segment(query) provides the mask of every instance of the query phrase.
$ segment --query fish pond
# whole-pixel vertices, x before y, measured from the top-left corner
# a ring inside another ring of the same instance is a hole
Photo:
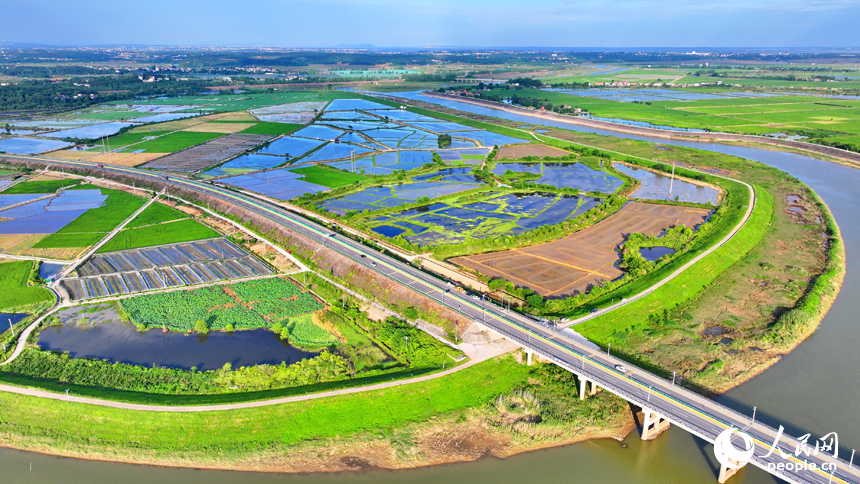
[[[38,344],[41,349],[68,353],[73,358],[93,358],[149,367],[156,366],[189,370],[193,367],[201,371],[217,369],[229,362],[234,368],[264,364],[291,364],[318,354],[295,348],[268,329],[259,329],[231,332],[211,332],[205,335],[174,332],[163,333],[159,328],[141,332],[132,324],[114,319],[104,321],[96,315],[86,314],[87,322],[70,321],[63,324],[50,326],[42,330],[39,335]]]
[[[0,140],[0,152],[4,152],[14,154],[23,154],[21,155],[37,154],[60,149],[74,145],[72,143],[55,140],[24,138],[17,138],[9,138]]]
[[[719,201],[719,192],[713,188],[696,184],[675,178],[673,181],[670,176],[620,163],[615,163],[615,168],[619,171],[640,181],[641,185],[631,196],[636,198],[658,200],[673,200],[696,203],[717,205]]]
[[[468,239],[482,239],[516,234],[533,230],[542,226],[556,224],[580,215],[599,204],[599,199],[540,193],[508,194],[466,204],[437,203],[396,213],[370,220],[368,224],[378,224],[371,230],[387,237],[403,236],[412,243],[423,246],[459,243]]]
[[[371,187],[359,192],[321,202],[321,207],[330,212],[342,215],[351,211],[374,211],[416,202],[419,198],[426,197],[431,199],[479,187],[483,185],[452,182],[439,182],[423,182],[390,186]]]
[[[522,172],[543,175],[538,179],[533,181],[539,184],[545,184],[563,188],[575,188],[585,192],[594,191],[604,193],[614,193],[625,183],[619,178],[603,171],[593,169],[582,163],[549,163],[537,162],[535,163],[497,163],[494,168],[494,174],[501,175],[510,170],[514,172]]]
[[[664,256],[673,254],[677,251],[668,247],[658,246],[656,247],[646,247],[640,248],[639,252],[642,257],[649,261],[655,261]]]

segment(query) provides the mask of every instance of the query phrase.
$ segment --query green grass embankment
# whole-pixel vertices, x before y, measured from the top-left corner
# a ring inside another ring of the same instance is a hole
[[[760,242],[768,230],[773,213],[773,199],[769,192],[759,187],[756,191],[757,195],[757,202],[749,220],[739,232],[727,243],[666,284],[647,296],[606,314],[577,325],[576,330],[591,340],[603,346],[624,339],[626,333],[643,332],[649,330],[650,325],[646,315],[661,314],[666,310],[670,310],[692,299],[705,289],[721,274],[741,259]],[[620,349],[621,345],[615,344],[615,348]]]

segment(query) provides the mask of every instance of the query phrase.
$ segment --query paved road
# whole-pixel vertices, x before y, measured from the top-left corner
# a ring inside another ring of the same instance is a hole
[[[523,315],[505,310],[498,306],[455,293],[449,293],[446,283],[413,267],[346,238],[284,209],[251,197],[208,184],[171,176],[168,183],[224,200],[258,214],[314,240],[388,278],[427,296],[479,322],[520,345],[534,351],[560,366],[597,383],[603,388],[635,404],[664,416],[671,422],[712,443],[718,434],[729,428],[741,429],[754,439],[755,455],[751,463],[790,482],[799,483],[860,483],[860,473],[846,461],[821,454],[809,457],[784,459],[776,452],[764,459],[776,439],[777,431],[760,423],[750,424],[751,418],[683,388],[675,387],[669,382],[620,360],[595,351],[555,329],[543,326]],[[160,176],[146,171],[122,167],[105,167],[106,172],[154,179]],[[817,464],[818,469],[801,468],[781,471],[768,469],[768,464],[798,464],[803,461]],[[798,441],[782,434],[776,445],[788,454],[793,454]],[[92,163],[43,159],[64,166],[94,167]],[[820,470],[821,464],[836,465],[834,475]],[[623,364],[632,370],[627,373],[619,372],[615,366]],[[34,158],[6,156],[26,160]]]

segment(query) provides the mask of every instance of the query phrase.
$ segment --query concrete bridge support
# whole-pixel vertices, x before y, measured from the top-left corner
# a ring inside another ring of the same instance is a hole
[[[582,376],[578,376],[579,384],[580,396],[580,400],[585,400],[588,383],[591,383],[591,388],[589,392],[588,391],[588,396],[592,396],[596,394],[600,389],[594,380],[590,382]]]
[[[739,470],[745,466],[745,463],[738,468],[730,468],[725,465],[721,465],[718,481],[720,484],[724,484],[729,478],[736,474]],[[740,464],[739,462],[729,459],[730,463],[736,466]]]
[[[533,362],[533,351],[526,349],[527,361],[527,366],[532,366]]]
[[[670,422],[663,417],[648,409],[643,409],[644,417],[642,424],[642,429],[641,440],[652,440],[661,434],[665,430],[670,427]]]

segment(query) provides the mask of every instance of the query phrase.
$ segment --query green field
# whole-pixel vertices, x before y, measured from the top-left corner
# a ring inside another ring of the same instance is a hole
[[[275,135],[288,134],[304,126],[300,124],[295,124],[271,122],[261,122],[253,126],[242,131],[240,133],[252,134]]]
[[[170,153],[182,150],[225,135],[224,134],[216,133],[177,131],[158,138],[153,140],[145,141],[128,149],[130,151],[136,151],[143,150],[150,153]]]
[[[316,166],[309,166],[291,170],[295,173],[305,175],[302,179],[307,182],[332,188],[348,185],[354,182],[368,179],[368,177],[352,173]]]
[[[82,185],[73,189],[99,189],[107,198],[102,206],[87,211],[67,225],[34,245],[33,248],[48,248],[85,247],[94,244],[144,205],[145,199],[120,191],[98,187],[91,185]]]
[[[516,90],[495,90],[490,92],[496,95],[528,97],[557,106],[567,105],[581,108],[596,116],[648,122],[678,127],[758,134],[812,130],[821,130],[849,135],[860,134],[860,102],[811,96],[789,95],[770,97],[713,99],[688,101],[651,101],[651,105],[579,96],[570,94],[532,89]],[[707,90],[697,90],[694,92],[712,92]]]
[[[105,252],[138,248],[177,243],[219,237],[218,233],[206,226],[194,220],[186,219],[176,221],[130,229],[125,229],[120,232],[100,248],[98,252]]]
[[[395,427],[412,422],[424,421],[441,414],[485,405],[502,393],[525,383],[529,374],[529,367],[518,364],[511,358],[489,360],[446,377],[386,389],[301,402],[223,412],[146,412],[126,410],[24,396],[3,392],[0,396],[0,405],[6,410],[0,422],[0,431],[5,436],[15,435],[16,446],[28,447],[50,434],[53,448],[75,448],[93,458],[102,453],[127,457],[164,453],[167,448],[170,456],[191,459],[228,459],[257,456],[265,449],[283,454],[293,445],[302,442]]]
[[[17,308],[43,302],[53,301],[53,295],[49,290],[36,286],[28,286],[28,281],[35,268],[35,263],[31,261],[0,262],[0,296],[0,311],[12,308]],[[5,329],[8,329],[8,323]]]
[[[205,320],[210,330],[223,330],[229,324],[238,330],[271,326],[277,322],[283,322],[292,317],[324,308],[309,294],[303,293],[300,287],[286,279],[272,278],[238,283],[227,286],[213,286],[187,291],[181,291],[138,296],[122,300],[120,305],[129,315],[132,322],[150,328],[166,327],[173,331],[194,330],[197,320]]]
[[[190,215],[163,204],[157,202],[152,204],[131,221],[125,228],[128,229],[182,219],[191,217]]]
[[[127,132],[116,135],[107,139],[107,143],[105,149],[109,148],[113,150],[117,149],[143,141],[143,138],[162,136],[162,135],[167,134],[167,131],[153,131],[148,129],[142,129],[138,128]],[[102,147],[98,146],[90,149],[87,151],[102,151]]]
[[[60,188],[73,185],[80,183],[80,180],[74,179],[66,179],[62,180],[27,181],[18,183],[8,188],[1,193],[5,194],[51,194]]]

